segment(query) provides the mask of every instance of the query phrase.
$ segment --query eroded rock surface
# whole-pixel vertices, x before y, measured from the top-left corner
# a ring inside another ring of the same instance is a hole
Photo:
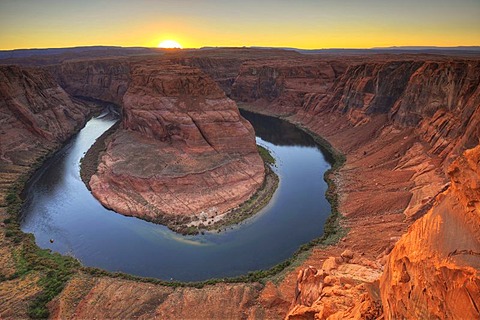
[[[449,173],[451,180],[451,187],[438,197],[434,206],[427,214],[413,224],[408,231],[395,246],[389,258],[381,283],[383,307],[388,318],[429,318],[452,319],[475,319],[480,317],[479,303],[480,297],[480,145],[468,151],[450,166]]]
[[[43,289],[38,283],[40,277],[37,271],[21,277],[14,276],[19,270],[18,257],[19,247],[8,234],[8,223],[16,223],[8,213],[6,208],[8,192],[22,176],[32,171],[32,167],[38,164],[47,155],[59,147],[83,125],[90,110],[89,106],[72,100],[64,90],[60,87],[49,73],[40,69],[11,66],[0,66],[0,279],[0,318],[5,319],[27,318],[28,307],[34,297]]]
[[[379,266],[368,260],[356,257],[352,254],[347,257],[343,255],[335,257],[330,257],[324,261],[322,269],[317,269],[311,266],[299,271],[295,292],[295,297],[292,303],[292,307],[285,319],[373,319],[379,317],[382,313],[378,292],[378,280],[381,274]]]
[[[451,317],[478,318],[478,231],[478,147],[456,161],[449,171],[452,178],[450,186],[446,168],[465,150],[478,144],[479,131],[479,59],[424,56],[374,56],[353,58],[335,57],[327,59],[315,57],[283,56],[267,59],[268,54],[252,59],[253,52],[246,49],[237,55],[235,50],[220,51],[218,60],[207,60],[209,53],[185,53],[186,57],[170,57],[177,63],[197,66],[209,74],[236,98],[262,113],[292,115],[289,119],[324,137],[347,156],[345,166],[330,178],[335,181],[339,195],[339,210],[344,217],[341,223],[349,232],[335,245],[315,248],[309,257],[279,280],[265,284],[220,284],[202,289],[186,288],[176,289],[113,278],[78,274],[49,308],[55,316],[63,318],[86,317],[151,318],[156,315],[166,318],[206,317],[211,318],[283,318],[287,313],[290,318],[366,318],[378,316],[378,302],[383,301],[384,318],[406,318]],[[181,105],[182,99],[165,95],[165,88],[158,85],[123,93],[117,96],[103,93],[118,85],[109,86],[104,77],[86,77],[86,73],[68,92],[80,95],[90,91],[95,98],[114,99],[138,95],[144,106],[130,106],[135,120],[127,122],[116,138],[120,142],[175,144],[195,153],[211,150],[200,138],[193,139],[193,146],[181,141],[183,132],[198,137],[192,117],[181,116],[181,126],[165,128],[149,108],[160,101],[172,101],[171,105]],[[24,316],[28,300],[40,290],[33,278],[25,278],[21,286],[9,281],[0,283],[5,288],[19,287],[2,306],[2,316],[12,317],[11,309]],[[113,168],[122,161],[113,139],[105,158]],[[2,266],[14,266],[10,248],[2,251]],[[82,80],[96,79],[105,89],[82,87]],[[222,61],[236,65],[222,67],[228,73],[225,77],[215,73]],[[142,97],[142,90],[152,90],[154,99]],[[120,166],[118,170],[104,173],[112,176],[128,167]],[[126,299],[141,302],[132,309]],[[226,302],[221,298],[226,291],[232,298]],[[223,100],[214,91],[212,100]],[[18,294],[27,287],[31,288],[26,295]],[[132,82],[144,83],[140,76]],[[380,292],[375,282],[380,276]],[[179,115],[170,115],[170,119],[178,119]],[[336,66],[326,61],[337,61]],[[1,237],[2,244],[9,241]],[[379,276],[385,266],[386,273]]]
[[[122,100],[130,81],[130,63],[126,60],[122,58],[116,59],[106,59],[78,61],[71,61],[49,67],[49,69],[55,76],[58,82],[70,95],[96,99],[113,103],[118,105],[122,105]]]
[[[35,139],[53,143],[61,142],[67,139],[85,120],[88,110],[84,105],[73,102],[65,91],[58,85],[50,74],[39,69],[24,69],[14,66],[0,67],[0,82],[1,130],[2,147],[1,160],[11,163],[18,161],[22,156],[13,154],[15,151],[29,153],[28,143]]]
[[[184,218],[205,218],[220,215],[248,200],[263,183],[265,172],[264,164],[257,152],[253,129],[249,123],[241,117],[235,103],[226,97],[223,91],[211,79],[196,68],[159,63],[133,66],[131,83],[123,99],[123,115],[121,129],[112,136],[99,166],[98,172],[90,180],[91,191],[104,205],[122,214],[142,217],[167,224],[169,217],[187,222]]]

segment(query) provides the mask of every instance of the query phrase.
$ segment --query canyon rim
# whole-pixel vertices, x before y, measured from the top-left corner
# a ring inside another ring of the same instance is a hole
[[[100,107],[86,97],[124,104],[122,123],[107,146],[91,185],[93,193],[116,184],[124,167],[115,148],[149,145],[148,151],[136,152],[148,158],[152,142],[165,149],[173,139],[188,158],[219,151],[251,157],[247,185],[259,186],[262,182],[264,166],[257,153],[250,125],[241,119],[233,101],[226,98],[226,93],[242,107],[261,113],[281,116],[317,137],[322,137],[346,157],[345,165],[329,174],[338,194],[340,240],[336,242],[314,246],[307,256],[280,274],[252,282],[204,284],[200,288],[116,277],[78,266],[70,266],[62,286],[46,305],[50,316],[64,318],[155,316],[170,318],[238,318],[244,315],[254,318],[289,318],[406,317],[473,318],[477,316],[478,287],[478,158],[480,90],[479,86],[480,62],[478,58],[451,56],[391,55],[350,57],[336,56],[310,56],[279,50],[245,49],[220,49],[207,52],[188,51],[163,54],[156,57],[133,57],[68,61],[44,67],[2,66],[2,108],[4,123],[2,135],[3,226],[2,231],[2,317],[9,318],[31,314],[32,305],[48,288],[41,285],[49,261],[38,258],[32,239],[19,232],[14,212],[17,197],[12,195],[12,185],[22,187],[22,177],[50,152],[55,150],[82,126],[89,115]],[[183,99],[209,106],[207,110],[193,115]],[[124,310],[122,300],[133,296],[141,302],[132,309]],[[218,136],[214,126],[222,125],[229,120],[227,136]],[[241,158],[219,156],[219,163],[242,163]],[[151,110],[168,113],[168,119],[181,127],[157,121],[166,117]],[[42,268],[33,268],[29,259],[41,262]],[[234,143],[235,136],[249,141],[245,144]],[[19,265],[19,255],[26,258],[27,267]],[[244,179],[233,176],[233,183],[243,183]],[[187,90],[184,97],[178,98],[178,90]],[[222,297],[226,291],[230,297],[227,304]],[[152,109],[156,101],[163,101],[162,106]],[[129,181],[130,188],[144,188]],[[125,138],[136,142],[121,143]]]

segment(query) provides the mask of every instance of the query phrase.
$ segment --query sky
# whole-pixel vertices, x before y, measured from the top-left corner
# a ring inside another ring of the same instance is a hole
[[[0,0],[0,50],[27,48],[49,48],[100,45],[156,47],[162,41],[168,39],[177,41],[185,48],[197,48],[205,46],[247,46],[292,47],[308,49],[333,48],[362,48],[400,46],[461,46],[480,45],[480,0],[328,0],[140,0]]]

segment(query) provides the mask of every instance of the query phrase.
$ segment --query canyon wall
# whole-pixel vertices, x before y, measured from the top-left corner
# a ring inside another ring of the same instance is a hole
[[[38,294],[42,289],[41,285],[37,283],[39,276],[36,271],[20,277],[21,267],[17,260],[22,248],[17,239],[12,239],[10,226],[19,223],[11,217],[6,205],[14,199],[11,188],[22,184],[18,181],[44,160],[47,155],[55,150],[82,127],[87,117],[91,112],[92,107],[82,102],[72,100],[49,73],[40,69],[11,66],[0,66],[0,315],[1,319],[18,318],[27,318],[28,305]]]
[[[453,204],[442,204],[439,200],[448,186],[448,179],[444,169],[464,150],[478,145],[480,136],[479,126],[480,116],[480,65],[478,61],[442,61],[438,62],[395,61],[382,64],[362,64],[349,67],[345,73],[332,87],[330,97],[320,96],[312,97],[312,104],[303,106],[302,111],[295,119],[318,133],[324,132],[324,122],[317,118],[334,117],[339,114],[349,122],[339,130],[353,130],[358,138],[346,143],[348,153],[359,158],[351,160],[360,164],[363,150],[363,157],[371,160],[377,153],[382,163],[365,163],[363,174],[370,168],[381,167],[393,177],[411,172],[407,189],[411,196],[402,214],[411,220],[420,219],[394,248],[387,264],[387,271],[380,281],[383,306],[387,318],[475,318],[479,316],[476,304],[478,289],[478,256],[472,255],[462,263],[454,259],[445,261],[451,252],[464,250],[478,252],[479,246],[477,237],[479,221],[478,208],[469,208],[470,213]],[[380,214],[385,203],[391,201],[384,192],[401,183],[390,180],[376,180],[382,187],[369,191],[383,193],[382,200],[370,214]],[[370,141],[378,142],[389,139],[389,135],[398,137],[381,154],[368,147]],[[383,263],[387,260],[378,252],[377,260]],[[364,202],[375,203],[375,197],[367,197]],[[430,213],[421,218],[429,209],[439,213]],[[467,167],[458,170],[473,172]],[[365,210],[365,203],[356,210]],[[396,150],[388,150],[392,146],[396,146]],[[363,137],[362,132],[371,132]],[[353,201],[351,196],[344,201]],[[346,209],[352,204],[345,204]]]
[[[179,178],[172,186],[175,194],[186,195],[185,187],[201,183],[181,170],[186,167],[200,170],[196,175],[211,188],[206,193],[224,192],[218,188],[247,157],[255,166],[256,173],[234,176],[234,184],[254,186],[254,176],[264,168],[258,158],[251,156],[254,146],[252,129],[238,114],[232,101],[226,98],[206,73],[243,106],[264,113],[289,116],[289,120],[325,138],[346,155],[346,164],[330,177],[337,186],[339,211],[343,217],[340,223],[345,233],[336,245],[315,248],[299,266],[288,270],[274,282],[267,279],[265,284],[217,284],[200,289],[190,288],[173,289],[158,285],[78,273],[49,307],[57,317],[150,317],[269,318],[311,319],[360,318],[421,318],[479,318],[479,312],[479,174],[479,90],[480,72],[478,59],[471,59],[424,56],[373,56],[348,59],[298,56],[268,58],[247,54],[245,50],[236,56],[233,51],[217,53],[220,57],[205,61],[205,51],[198,56],[168,57],[151,65],[145,61],[75,62],[49,68],[68,93],[114,102],[124,106],[123,126],[109,141],[98,174],[91,182],[129,209],[147,206],[145,199],[157,201],[150,191],[163,188],[166,179]],[[1,126],[2,186],[8,186],[41,154],[62,139],[83,120],[88,108],[71,100],[49,75],[41,71],[9,67],[2,71],[1,96],[2,110]],[[25,315],[26,303],[41,290],[33,274],[20,280],[0,281],[1,316]],[[15,263],[2,227],[1,239],[2,275],[15,272]],[[175,202],[188,212],[199,203]],[[126,189],[125,180],[137,195],[122,196]],[[139,301],[138,308],[131,308],[125,297]],[[205,72],[189,67],[171,66],[172,62],[196,66]],[[234,137],[235,143],[218,133],[224,130]],[[50,95],[54,96],[53,111],[48,111]],[[143,188],[138,179],[147,179],[148,188]],[[227,301],[222,298],[226,291],[233,297]],[[20,139],[8,132],[18,129]],[[147,156],[159,157],[157,161],[146,161]],[[13,168],[13,163],[22,163],[21,169]],[[137,159],[127,159],[132,150]],[[0,208],[2,218],[7,217],[4,208]]]
[[[175,220],[174,224],[190,220],[184,218],[211,219],[224,213],[248,200],[263,183],[265,168],[256,148],[254,131],[251,125],[241,117],[235,103],[226,96],[216,83],[198,69],[186,66],[153,62],[132,65],[130,86],[123,98],[123,115],[121,129],[112,136],[95,175],[89,180],[92,193],[106,206],[122,214],[137,216],[169,225]]]
[[[126,59],[120,58],[115,59],[71,61],[56,65],[47,68],[56,78],[61,87],[72,96],[78,96],[106,101],[121,106],[123,97],[128,87],[130,80],[130,64]]]
[[[183,57],[173,58],[170,60],[172,63],[195,67],[201,70],[212,78],[226,94],[228,97],[231,93],[231,88],[238,74],[239,69],[243,62],[242,60],[236,57],[231,57],[227,56],[221,57],[212,57],[208,56],[204,57],[197,57]]]
[[[451,164],[448,172],[451,179],[451,186],[436,198],[434,206],[428,213],[414,223],[394,247],[381,279],[381,293],[384,311],[387,318],[406,318],[475,319],[480,317],[480,198],[480,145],[469,150]]]
[[[0,156],[2,169],[14,172],[18,170],[23,171],[16,166],[30,166],[40,157],[66,140],[84,124],[86,118],[90,111],[88,106],[80,102],[72,101],[67,93],[60,87],[49,73],[39,69],[27,69],[14,66],[0,67],[0,143]],[[8,183],[13,182],[9,178]]]
[[[327,93],[338,76],[343,73],[346,67],[345,63],[337,61],[327,61],[312,59],[300,59],[292,60],[288,59],[270,60],[259,60],[247,61],[241,65],[238,76],[232,86],[231,91],[231,98],[237,101],[248,104],[258,105],[260,109],[265,108],[270,114],[287,115],[295,114],[304,103],[305,99],[311,94],[324,95]]]
[[[316,85],[324,85],[323,90],[290,90],[286,84],[290,81],[300,81],[293,71],[289,74],[277,66],[279,62],[267,62],[258,70],[249,63],[242,65],[241,72],[232,87],[232,97],[248,103],[246,107],[267,114],[289,115],[290,120],[322,136],[347,155],[347,162],[335,178],[340,190],[340,212],[347,218],[342,224],[351,230],[339,245],[339,249],[351,249],[356,256],[363,256],[364,261],[354,261],[355,268],[367,268],[367,274],[377,274],[377,278],[361,281],[367,289],[352,292],[351,286],[347,284],[354,276],[354,271],[348,276],[337,271],[344,269],[340,252],[334,250],[330,261],[337,261],[334,271],[326,271],[322,264],[324,260],[307,262],[315,269],[300,269],[296,294],[288,318],[330,317],[351,317],[377,314],[378,305],[383,299],[387,318],[411,317],[478,317],[476,306],[478,287],[478,209],[471,200],[469,214],[458,206],[439,202],[445,194],[472,194],[469,190],[458,188],[453,192],[449,186],[446,169],[464,150],[477,146],[480,140],[480,64],[478,60],[452,60],[442,57],[435,59],[397,59],[390,57],[367,62],[352,61],[344,71],[321,80],[311,80]],[[395,243],[409,224],[416,219],[420,219],[396,246]],[[465,258],[464,263],[453,260],[445,261],[453,251]],[[303,62],[290,63],[289,67],[302,74]],[[379,274],[386,262],[387,270],[381,281],[381,293],[378,288]],[[456,165],[459,172],[466,170],[473,177],[471,168]],[[476,186],[476,182],[466,181],[457,183]],[[339,296],[350,296],[349,302],[342,301]],[[432,210],[443,214],[432,218]],[[451,305],[456,298],[459,303],[454,309]],[[282,101],[291,101],[291,105],[282,105]],[[394,245],[393,254],[387,258]],[[303,87],[309,88],[306,80]]]

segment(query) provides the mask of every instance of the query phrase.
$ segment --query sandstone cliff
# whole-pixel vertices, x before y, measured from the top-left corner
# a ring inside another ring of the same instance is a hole
[[[425,213],[425,208],[431,205],[435,195],[442,191],[447,181],[444,168],[463,151],[476,145],[480,138],[480,78],[480,62],[476,60],[470,61],[389,61],[382,63],[367,63],[350,66],[347,70],[332,87],[327,98],[323,95],[313,96],[303,107],[297,118],[308,126],[317,128],[316,119],[332,113],[341,114],[349,121],[349,125],[358,128],[357,132],[374,118],[383,117],[383,132],[389,126],[406,132],[406,144],[395,156],[401,158],[397,165],[397,170],[414,170],[418,172],[412,179],[415,183],[411,200],[405,212],[408,217]],[[418,161],[417,156],[423,157],[422,164]],[[378,137],[381,130],[372,133]],[[362,143],[356,139],[355,143]],[[370,139],[375,137],[364,137]]]
[[[260,110],[266,111],[272,114],[289,115],[296,113],[310,95],[314,94],[321,95],[325,95],[331,87],[337,76],[343,73],[346,66],[344,63],[335,61],[319,61],[312,59],[305,59],[287,60],[281,59],[279,60],[260,60],[248,61],[243,64],[239,70],[239,74],[232,86],[231,93],[231,97],[237,101],[249,104],[258,105]]]
[[[263,183],[265,168],[256,148],[253,129],[249,123],[241,117],[235,103],[229,99],[210,78],[195,68],[177,65],[152,63],[132,66],[131,83],[123,99],[123,116],[121,129],[113,135],[101,160],[97,174],[90,180],[91,191],[104,205],[126,215],[138,216],[159,222],[172,224],[168,219],[183,221],[216,217],[248,200]]]
[[[85,120],[85,116],[88,112],[85,106],[79,104],[75,104],[65,92],[48,73],[38,69],[24,69],[14,66],[7,66],[0,69],[2,81],[0,85],[1,95],[0,94],[3,117],[2,122],[4,125],[2,129],[5,135],[10,129],[24,129],[30,132],[33,136],[54,142],[60,142],[64,140]],[[9,117],[14,121],[19,121],[18,125],[8,124]]]
[[[451,185],[449,189],[437,197],[435,205],[427,214],[413,224],[393,249],[381,280],[381,289],[384,312],[387,318],[429,318],[452,319],[475,319],[480,317],[480,198],[480,145],[467,151],[449,167]]]
[[[332,176],[339,194],[339,210],[344,217],[340,223],[348,232],[336,245],[316,248],[300,266],[286,272],[284,278],[265,284],[220,284],[199,289],[189,288],[172,289],[157,285],[78,273],[62,293],[49,307],[58,318],[87,317],[149,318],[155,315],[167,318],[207,317],[212,318],[282,318],[286,313],[291,319],[331,318],[375,318],[383,309],[385,318],[465,317],[478,319],[479,265],[478,208],[479,147],[467,152],[450,167],[451,186],[445,169],[466,149],[479,143],[479,60],[425,56],[400,56],[320,59],[316,57],[248,58],[248,53],[240,53],[235,61],[243,61],[236,77],[228,65],[222,67],[229,72],[229,77],[213,76],[225,89],[233,79],[231,96],[262,113],[291,115],[290,120],[325,138],[346,155],[346,165]],[[116,167],[122,160],[121,140],[140,145],[140,156],[146,148],[141,144],[167,145],[171,143],[195,155],[210,151],[208,130],[205,140],[196,132],[203,130],[203,119],[195,124],[184,99],[169,84],[166,89],[161,84],[174,77],[152,67],[152,86],[141,87],[146,81],[141,63],[133,67],[129,61],[125,67],[135,75],[130,89],[104,80],[97,80],[98,88],[85,87],[86,73],[68,89],[69,93],[113,101],[130,102],[129,116],[125,116],[123,127],[111,142],[104,157],[104,175],[114,179],[117,172],[126,172],[127,165]],[[0,304],[2,317],[12,317],[11,309],[24,316],[27,300],[39,291],[34,274],[20,280],[0,282],[0,300],[8,302]],[[183,119],[177,126],[169,126],[162,115],[150,110],[151,106],[166,102],[175,107],[182,106],[181,113],[168,114],[167,119]],[[214,75],[218,64],[228,60],[215,59],[207,63],[204,59],[208,54],[202,51],[200,60],[182,57],[177,63],[196,65]],[[208,99],[190,99],[201,106],[207,104],[207,100],[222,101],[226,99],[205,79]],[[2,245],[2,274],[14,268],[11,250]],[[204,76],[195,69],[185,68],[181,77]],[[126,297],[142,302],[137,309],[124,302]],[[188,93],[200,90],[184,79]],[[190,146],[184,139],[184,132],[195,137]],[[211,146],[221,147],[213,134]],[[102,71],[95,67],[97,74],[116,74]],[[233,298],[223,300],[225,291]],[[166,152],[155,146],[152,152]],[[2,244],[6,241],[2,230],[0,238]],[[293,97],[294,104],[286,104]],[[94,79],[109,79],[103,76]]]
[[[16,166],[29,166],[39,157],[56,147],[68,138],[83,125],[89,110],[86,105],[73,101],[48,73],[38,69],[24,69],[14,66],[0,67],[0,150],[1,168],[16,171]]]
[[[119,58],[115,59],[71,61],[56,65],[48,68],[55,76],[58,82],[66,92],[73,96],[78,96],[96,99],[113,103],[118,105],[122,105],[123,96],[127,90],[130,79],[130,64],[126,59]]]
[[[51,75],[43,70],[30,68],[22,68],[15,66],[0,66],[0,73],[0,318],[27,318],[27,311],[29,303],[43,288],[37,283],[39,276],[36,271],[22,277],[17,276],[19,269],[18,257],[22,247],[18,240],[12,241],[10,227],[18,223],[7,213],[6,202],[13,199],[7,197],[10,188],[18,184],[21,177],[32,171],[32,167],[39,163],[49,153],[56,150],[61,144],[75,133],[85,122],[87,116],[90,112],[90,106],[83,103],[72,101],[65,91],[59,86]]]
[[[480,136],[478,121],[480,109],[480,64],[478,60],[418,59],[396,59],[389,58],[376,61],[362,62],[355,61],[336,77],[325,82],[325,90],[321,92],[308,92],[296,91],[299,99],[292,99],[289,92],[281,84],[288,83],[288,75],[283,80],[279,72],[274,72],[274,63],[269,62],[257,76],[255,70],[241,73],[233,85],[232,96],[238,97],[238,88],[249,86],[253,98],[241,97],[240,100],[251,102],[250,108],[267,113],[290,115],[291,120],[324,137],[336,147],[347,154],[347,162],[336,177],[340,192],[340,210],[347,219],[342,223],[351,230],[339,248],[349,248],[371,260],[377,271],[386,260],[386,255],[409,222],[405,218],[416,220],[437,204],[435,198],[448,187],[445,169],[461,152],[478,144]],[[305,279],[317,279],[311,284],[301,276],[296,286],[308,288],[309,302],[295,300],[288,317],[309,317],[313,315],[326,319],[324,308],[332,315],[348,307],[357,308],[360,302],[345,301],[323,295],[325,286],[321,280],[324,273],[305,269],[299,272],[316,275]],[[433,286],[442,276],[436,277],[431,270],[423,274],[430,280],[423,280],[420,274],[411,286],[417,286],[422,281],[430,281]],[[414,315],[403,311],[418,308],[404,299],[402,311],[396,310],[388,316]],[[428,308],[415,316],[429,315],[446,316]],[[408,297],[407,290],[399,287],[391,301],[398,298],[403,294]],[[471,278],[471,272],[457,272],[455,277]],[[466,304],[470,304],[470,300],[460,294],[452,294]],[[282,99],[293,101],[291,106],[283,106],[278,103]],[[323,261],[308,261],[319,270]],[[437,308],[444,311],[449,308],[439,300]],[[367,306],[369,313],[376,311],[374,304]],[[368,300],[375,300],[365,288],[361,293],[368,294]],[[478,268],[469,260],[469,265],[478,273]],[[408,258],[410,248],[402,253]],[[240,70],[245,70],[249,64],[245,63]],[[446,289],[437,287],[437,289],[446,294]],[[356,316],[343,313],[342,317]],[[294,70],[296,62],[289,67]],[[263,98],[267,103],[259,103]],[[448,236],[449,241],[456,242]]]

